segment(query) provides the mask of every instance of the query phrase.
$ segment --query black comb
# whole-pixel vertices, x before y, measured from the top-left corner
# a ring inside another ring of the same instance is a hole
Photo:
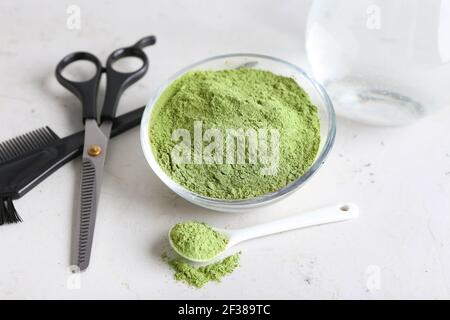
[[[0,164],[25,154],[44,147],[48,145],[53,142],[59,138],[49,127],[45,127],[30,132],[12,139],[6,141],[0,144]]]
[[[64,138],[60,138],[48,127],[44,127],[6,141],[0,144],[0,225],[19,222],[22,221],[14,206],[13,201],[20,198],[54,172],[66,163],[82,154],[84,139],[84,130]],[[144,106],[114,119],[111,137],[114,137],[138,125],[143,114]]]

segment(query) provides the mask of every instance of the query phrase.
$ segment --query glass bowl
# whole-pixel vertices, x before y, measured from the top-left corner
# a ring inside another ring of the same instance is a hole
[[[206,208],[218,211],[231,212],[238,212],[245,211],[268,205],[284,198],[300,188],[316,173],[323,163],[334,143],[336,130],[335,123],[335,114],[333,105],[324,88],[302,69],[290,63],[273,57],[255,54],[229,54],[209,58],[182,69],[160,86],[147,105],[142,118],[140,133],[143,152],[148,163],[157,176],[172,190],[187,201]],[[154,105],[166,88],[175,80],[187,72],[195,70],[215,70],[234,69],[241,67],[253,68],[270,71],[276,74],[293,78],[309,95],[311,100],[318,108],[321,130],[321,141],[318,153],[312,167],[290,184],[277,191],[254,198],[242,200],[224,200],[207,197],[190,191],[171,179],[160,167],[152,152],[149,134],[149,125]]]

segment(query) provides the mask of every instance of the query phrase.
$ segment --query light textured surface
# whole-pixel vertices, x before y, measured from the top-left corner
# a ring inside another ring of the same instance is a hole
[[[70,278],[68,269],[72,211],[81,162],[75,161],[61,169],[15,205],[25,221],[22,225],[0,226],[0,298],[182,298],[450,298],[450,108],[408,127],[395,129],[370,128],[339,119],[337,140],[332,154],[319,174],[304,188],[283,202],[251,214],[219,214],[190,205],[169,191],[149,169],[142,154],[137,128],[114,140],[109,149],[90,268],[80,279],[81,288],[75,290],[77,279]],[[253,52],[273,55],[308,68],[304,52],[304,23],[310,1],[17,1],[3,0],[0,5],[0,140],[49,124],[61,137],[82,128],[79,102],[56,82],[53,72],[57,62],[66,54],[75,50],[88,50],[104,60],[112,49],[132,43],[145,34],[156,34],[159,44],[147,51],[152,65],[147,76],[124,95],[119,111],[126,111],[145,104],[156,87],[181,67],[211,55],[235,52]],[[362,214],[357,221],[287,233],[242,244],[242,267],[219,284],[211,284],[198,291],[173,281],[171,271],[159,258],[167,243],[167,229],[180,220],[195,218],[219,227],[242,227],[288,215],[295,212],[347,200],[359,203]],[[71,3],[81,7],[81,30],[71,30],[66,27],[66,9]]]

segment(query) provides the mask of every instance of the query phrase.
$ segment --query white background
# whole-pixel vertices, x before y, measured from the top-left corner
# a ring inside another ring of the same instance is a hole
[[[432,116],[407,127],[391,129],[372,128],[339,119],[336,144],[324,167],[304,188],[286,200],[254,213],[242,214],[220,214],[196,207],[176,196],[157,179],[148,166],[141,151],[137,128],[112,141],[107,161],[90,268],[81,277],[81,289],[71,291],[67,286],[72,214],[80,167],[79,159],[67,165],[15,204],[25,223],[0,227],[0,298],[146,298],[161,299],[230,298],[234,299],[369,298],[450,298],[450,129],[450,109],[446,108]],[[48,124],[61,137],[82,129],[80,106],[76,98],[58,84],[53,73],[57,63],[65,54],[78,50],[88,50],[104,60],[113,49],[132,43],[149,33],[159,36],[157,45],[147,50],[151,66],[147,76],[125,93],[118,112],[124,112],[145,104],[157,86],[180,68],[211,55],[236,52],[250,52],[273,55],[309,69],[304,50],[304,30],[309,1],[34,1],[2,0],[0,8],[0,141]],[[361,216],[357,221],[292,232],[246,243],[238,247],[243,251],[241,268],[218,284],[213,283],[200,290],[190,288],[173,280],[171,271],[159,258],[167,245],[166,234],[169,227],[180,220],[199,219],[220,227],[239,228],[340,201],[354,201],[361,206]],[[81,30],[71,30],[66,27],[66,9],[71,3],[81,7]]]

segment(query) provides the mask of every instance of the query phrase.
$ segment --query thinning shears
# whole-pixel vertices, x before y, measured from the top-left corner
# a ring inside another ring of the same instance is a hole
[[[121,95],[126,89],[144,76],[148,69],[148,59],[142,48],[155,44],[156,40],[155,36],[149,36],[140,40],[132,46],[118,49],[111,53],[104,68],[97,57],[87,52],[76,52],[68,55],[61,60],[56,69],[57,80],[66,88],[78,97],[82,104],[83,114],[83,119],[85,127],[84,146],[82,158],[81,180],[79,206],[77,210],[73,233],[72,250],[72,264],[77,266],[84,271],[89,265],[97,211],[100,195],[101,186],[107,148],[111,133],[113,122]],[[68,65],[81,60],[91,61],[96,66],[96,73],[90,80],[79,82],[69,80],[63,76],[63,71]],[[142,60],[142,66],[135,71],[126,73],[115,70],[112,65],[119,60],[128,57],[134,57]],[[107,77],[106,92],[103,107],[100,113],[100,120],[98,120],[97,101],[98,89],[103,72]]]

